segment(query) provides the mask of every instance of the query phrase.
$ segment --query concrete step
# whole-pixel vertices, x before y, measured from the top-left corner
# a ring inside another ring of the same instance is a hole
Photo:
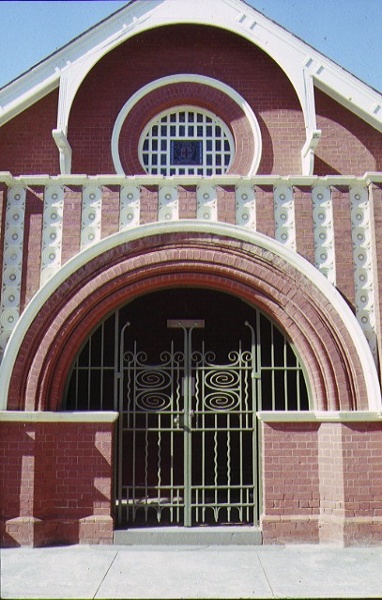
[[[120,529],[114,532],[114,544],[117,545],[225,545],[262,545],[262,534],[260,528],[252,526],[228,526],[206,527],[161,527],[156,527]]]

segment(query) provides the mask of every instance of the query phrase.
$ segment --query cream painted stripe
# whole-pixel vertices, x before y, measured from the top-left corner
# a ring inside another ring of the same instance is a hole
[[[102,191],[101,187],[95,186],[87,186],[83,188],[82,209],[81,234],[81,251],[92,245],[100,241],[101,237],[101,224],[102,202]]]
[[[180,220],[169,223],[165,222],[148,224],[125,231],[114,234],[87,248],[68,261],[34,296],[24,311],[12,334],[0,368],[0,379],[2,383],[0,391],[0,408],[6,409],[7,396],[12,368],[26,332],[41,308],[51,295],[70,275],[102,253],[125,243],[151,236],[175,233],[202,233],[229,237],[256,245],[275,254],[288,262],[307,278],[313,285],[317,286],[342,319],[345,328],[355,343],[365,379],[370,410],[380,411],[382,405],[379,381],[372,354],[362,330],[354,314],[339,293],[317,269],[297,253],[261,233],[249,231],[239,227],[224,223],[203,222],[196,220]]]
[[[101,412],[55,412],[33,411],[0,411],[0,422],[18,422],[41,423],[112,423],[118,419],[118,413],[109,411]]]
[[[159,188],[159,200],[158,221],[173,221],[179,219],[179,207],[178,186],[165,186]]]
[[[352,422],[369,422],[382,421],[382,412],[370,411],[260,411],[256,413],[259,420],[268,423],[275,422],[279,423],[298,422],[339,422],[343,423]]]
[[[274,189],[274,206],[275,228],[275,234],[276,240],[283,244],[291,250],[296,252],[296,238],[295,215],[294,195],[292,187],[284,186],[279,186]]]
[[[61,268],[63,224],[64,198],[64,191],[63,187],[54,185],[45,188],[44,193],[44,205],[43,222],[42,243],[41,262],[40,285],[42,285]]]
[[[376,332],[375,295],[376,267],[375,269],[372,249],[371,228],[371,215],[368,189],[363,187],[358,186],[350,189],[352,232],[353,249],[354,271],[355,293],[356,315],[362,329],[367,339],[376,364],[378,363],[377,341]]]
[[[236,224],[251,230],[256,230],[256,203],[255,190],[254,186],[248,185],[241,185],[236,187]]]
[[[140,188],[137,186],[131,185],[127,185],[120,188],[120,204],[119,227],[120,231],[134,227],[139,226],[140,222]]]
[[[215,222],[218,220],[217,209],[217,196],[216,187],[211,185],[202,185],[197,188],[197,219],[201,220],[201,221],[205,220]]]
[[[23,254],[24,226],[25,218],[26,188],[19,186],[8,188],[5,222],[5,234],[2,277],[1,292],[0,319],[0,360],[3,355],[9,339],[13,330],[17,323],[20,315],[20,308]]]
[[[313,217],[315,253],[315,262],[316,266],[332,285],[336,285],[336,266],[335,255],[334,232],[333,207],[331,196],[331,191],[329,186],[317,186],[312,189]]]

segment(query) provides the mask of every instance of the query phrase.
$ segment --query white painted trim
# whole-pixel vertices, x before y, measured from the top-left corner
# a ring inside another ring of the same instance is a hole
[[[87,411],[89,412],[58,412],[36,411],[0,411],[0,422],[15,422],[38,423],[110,423],[114,422],[118,419],[119,413],[110,411],[98,412]]]
[[[330,422],[352,423],[363,422],[377,422],[382,421],[382,411],[377,412],[371,410],[369,411],[260,411],[256,413],[259,420],[265,423],[279,423]]]
[[[217,89],[225,94],[233,100],[243,111],[249,122],[254,138],[255,147],[254,154],[250,168],[247,176],[254,176],[258,169],[260,163],[262,152],[262,139],[260,127],[256,117],[252,109],[243,97],[231,87],[216,79],[209,77],[193,74],[179,74],[158,79],[146,85],[136,92],[125,104],[118,115],[113,128],[111,144],[112,157],[115,169],[118,174],[124,175],[124,171],[119,156],[119,137],[123,124],[133,107],[148,94],[165,86],[181,83],[193,83],[203,85]]]
[[[370,411],[380,411],[382,406],[381,393],[378,376],[370,348],[355,315],[339,293],[316,268],[301,256],[276,241],[260,233],[249,231],[236,225],[186,220],[152,223],[114,234],[87,248],[65,263],[57,274],[51,277],[34,296],[22,314],[8,342],[0,369],[0,379],[2,383],[0,394],[0,409],[6,409],[7,399],[11,372],[19,350],[25,335],[39,311],[54,292],[64,281],[80,268],[101,254],[120,245],[151,236],[175,233],[201,233],[229,237],[256,245],[275,254],[293,266],[311,282],[313,286],[318,287],[341,318],[346,330],[352,338],[358,351],[358,355],[364,375]]]
[[[60,161],[60,173],[63,175],[67,175],[71,173],[72,149],[70,145],[66,135],[62,130],[58,129],[52,129],[52,135],[54,140],[59,151]]]

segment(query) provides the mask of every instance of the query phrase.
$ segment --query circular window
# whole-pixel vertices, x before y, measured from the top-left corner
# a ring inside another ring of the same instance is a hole
[[[232,134],[226,125],[215,115],[211,112],[193,107],[182,106],[165,111],[151,120],[144,130],[140,138],[139,149],[139,156],[142,166],[148,174],[169,176],[174,175],[202,175],[206,176],[223,174],[227,172],[233,160],[235,149]]]

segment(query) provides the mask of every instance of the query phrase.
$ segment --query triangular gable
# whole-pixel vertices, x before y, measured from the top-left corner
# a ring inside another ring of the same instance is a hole
[[[90,69],[106,54],[129,38],[149,29],[161,26],[180,23],[208,25],[225,29],[242,36],[258,46],[276,61],[285,72],[294,86],[303,111],[308,138],[301,154],[307,158],[319,138],[316,126],[314,100],[314,86],[320,89],[377,129],[382,132],[382,95],[298,38],[241,0],[154,0],[132,0],[127,5],[81,35],[18,78],[0,90],[0,125],[5,123],[56,88],[60,88],[56,136],[56,142],[65,145],[70,108],[77,91]]]

